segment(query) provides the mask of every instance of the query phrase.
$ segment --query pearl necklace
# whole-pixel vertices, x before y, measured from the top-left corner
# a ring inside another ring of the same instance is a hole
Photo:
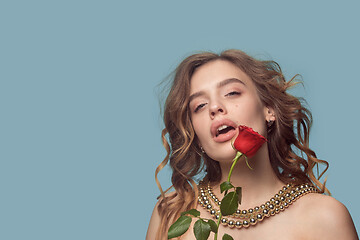
[[[276,194],[268,201],[266,203],[247,210],[243,210],[237,209],[235,213],[229,217],[234,218],[232,219],[221,217],[220,221],[224,226],[228,226],[231,228],[235,227],[239,229],[243,227],[246,228],[250,226],[253,226],[267,218],[276,214],[283,211],[299,198],[309,193],[317,192],[317,189],[313,185],[309,184],[304,184],[297,186],[292,185],[294,184],[287,184]],[[200,192],[198,198],[199,204],[209,212],[215,219],[219,219],[220,210],[213,207],[212,202],[220,208],[221,202],[215,195],[212,191],[212,187],[208,184],[205,190],[202,182],[200,182],[199,187]]]

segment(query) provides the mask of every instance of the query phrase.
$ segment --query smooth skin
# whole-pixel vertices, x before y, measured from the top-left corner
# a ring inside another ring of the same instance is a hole
[[[219,161],[222,171],[222,178],[221,182],[226,181],[232,161],[236,153],[231,146],[230,141],[216,142],[210,129],[213,123],[225,119],[232,121],[239,125],[247,125],[266,137],[267,133],[266,121],[277,121],[272,108],[263,105],[257,93],[255,85],[246,74],[231,63],[223,60],[218,60],[207,63],[196,70],[192,77],[190,95],[193,96],[190,103],[191,118],[194,129],[201,145],[208,156],[215,160]],[[223,234],[227,233],[235,239],[299,239],[354,240],[359,239],[356,232],[351,216],[344,205],[332,197],[315,193],[311,193],[300,198],[284,211],[259,223],[255,226],[245,229],[232,229],[221,226],[219,230],[218,239],[222,238]],[[243,194],[241,209],[246,209],[261,205],[267,201],[286,184],[278,179],[271,166],[266,142],[249,161],[253,170],[248,168],[244,159],[240,159],[233,172],[231,180],[234,186],[241,186]],[[160,220],[156,204],[151,218],[146,238],[147,240],[154,239]],[[181,239],[195,239],[191,226]],[[212,219],[211,215],[200,206],[196,207],[201,213],[201,217]],[[221,198],[219,186],[215,185],[213,189],[214,194]],[[209,239],[213,239],[212,232]]]

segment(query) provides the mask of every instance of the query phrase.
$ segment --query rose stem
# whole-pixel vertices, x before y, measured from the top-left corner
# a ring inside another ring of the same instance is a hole
[[[217,240],[217,236],[219,229],[219,227],[222,215],[220,211],[219,216],[219,218],[217,222],[217,232],[215,233],[214,240]]]
[[[243,154],[241,152],[237,151],[236,155],[233,161],[233,163],[231,167],[229,172],[228,179],[227,181],[230,182],[231,175],[234,168],[236,164],[240,158]]]
[[[233,159],[233,163],[230,169],[228,177],[228,182],[230,182],[230,180],[234,167],[240,158],[243,154],[241,152],[237,151],[235,158]],[[217,228],[219,231],[219,227],[222,215],[220,211],[219,216],[219,218],[217,222]],[[215,240],[217,240],[217,236],[218,230],[215,234],[214,239]]]

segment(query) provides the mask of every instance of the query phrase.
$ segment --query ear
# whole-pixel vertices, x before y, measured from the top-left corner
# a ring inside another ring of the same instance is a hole
[[[275,112],[273,108],[271,107],[264,107],[264,114],[266,119],[265,119],[267,122],[272,121],[272,122],[276,120]]]

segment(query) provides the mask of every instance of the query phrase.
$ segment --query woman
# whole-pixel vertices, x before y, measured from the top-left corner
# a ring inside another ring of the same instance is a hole
[[[227,50],[220,54],[206,53],[195,54],[185,59],[177,68],[171,90],[166,100],[164,115],[165,128],[162,133],[163,142],[168,154],[156,171],[156,175],[169,161],[172,171],[172,185],[176,191],[164,194],[159,184],[162,195],[153,212],[147,234],[147,239],[166,239],[169,226],[185,211],[194,208],[201,212],[201,217],[216,221],[214,212],[204,208],[198,201],[199,187],[203,196],[208,185],[214,196],[221,200],[220,183],[226,181],[232,161],[236,153],[231,144],[231,140],[238,134],[238,125],[244,125],[252,128],[268,140],[247,163],[243,156],[235,167],[231,179],[233,186],[242,186],[242,200],[239,208],[243,210],[252,209],[265,203],[282,189],[309,183],[309,193],[299,196],[296,201],[273,214],[246,225],[240,214],[238,226],[234,227],[237,218],[223,220],[218,234],[220,238],[226,233],[237,239],[358,239],[356,231],[350,215],[345,206],[333,198],[322,193],[330,194],[325,185],[318,180],[328,168],[328,162],[317,159],[315,153],[309,147],[309,130],[312,121],[310,112],[302,105],[300,100],[285,92],[294,85],[293,81],[286,82],[280,68],[274,61],[258,61],[238,50]],[[326,164],[326,169],[317,179],[313,172],[314,166],[320,163]],[[192,228],[194,220],[189,229],[180,239],[195,239]],[[200,186],[195,183],[203,169],[206,174]],[[215,211],[218,204],[209,197]],[[212,232],[209,239],[213,239]]]

